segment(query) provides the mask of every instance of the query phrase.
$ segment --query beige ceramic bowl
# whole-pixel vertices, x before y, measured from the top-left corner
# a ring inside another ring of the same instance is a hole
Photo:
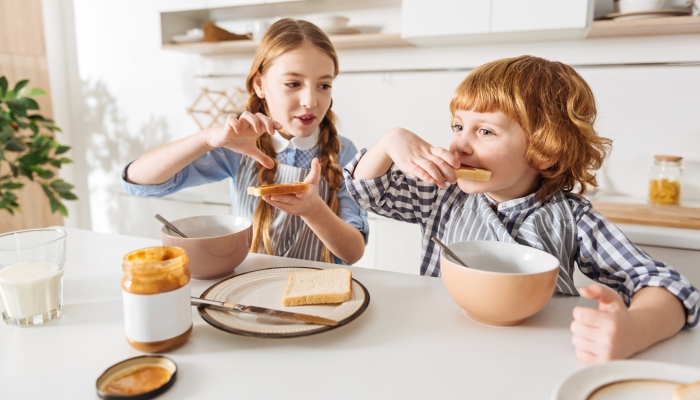
[[[252,221],[246,218],[232,215],[218,215],[216,216],[198,216],[169,221],[189,238],[183,238],[164,226],[161,231],[162,245],[167,246],[175,246],[184,248],[189,258],[188,268],[193,279],[214,279],[224,277],[232,274],[234,270],[247,256],[252,242]]]
[[[527,246],[493,241],[471,241],[454,243],[447,246],[471,268],[466,268],[457,263],[445,253],[441,254],[441,272],[443,281],[449,294],[468,316],[477,321],[491,325],[507,326],[516,325],[541,310],[553,295],[559,271],[559,260],[547,253]]]

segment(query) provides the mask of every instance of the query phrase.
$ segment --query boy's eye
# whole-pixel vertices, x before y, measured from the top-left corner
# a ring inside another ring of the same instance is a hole
[[[493,132],[490,131],[486,129],[481,129],[477,132],[480,132],[478,133],[485,136],[489,135],[493,135]]]
[[[453,131],[455,132],[459,132],[463,131],[463,126],[458,124],[456,124],[452,126]]]
[[[291,88],[295,87],[299,87],[297,86],[301,85],[297,82],[288,82],[290,83],[286,83],[285,85]]]

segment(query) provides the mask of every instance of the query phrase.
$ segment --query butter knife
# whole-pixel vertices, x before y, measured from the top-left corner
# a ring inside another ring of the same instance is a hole
[[[235,312],[239,312],[277,317],[297,322],[312,324],[332,326],[336,326],[338,321],[311,315],[284,311],[255,306],[250,306],[239,304],[228,303],[194,297],[191,297],[191,305],[214,309],[224,311]]]

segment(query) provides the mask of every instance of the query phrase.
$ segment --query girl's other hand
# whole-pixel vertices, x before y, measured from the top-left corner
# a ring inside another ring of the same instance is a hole
[[[635,321],[619,294],[607,287],[600,285],[593,285],[578,289],[582,296],[599,302],[598,310],[586,307],[575,307],[573,311],[573,321],[570,326],[573,336],[572,341],[575,347],[577,358],[585,364],[592,364],[604,362],[616,359],[625,359],[639,350],[635,339],[641,334],[635,328]]]
[[[272,205],[290,215],[297,215],[304,217],[313,212],[320,206],[326,204],[318,193],[318,187],[321,170],[318,159],[314,158],[311,164],[311,170],[303,182],[309,182],[309,189],[305,192],[293,194],[268,196],[263,196],[262,199]]]
[[[224,128],[211,128],[206,140],[208,146],[213,149],[214,148],[224,147],[241,154],[249,156],[257,161],[267,168],[274,168],[274,161],[257,148],[256,144],[257,138],[266,133],[273,135],[276,129],[281,129],[282,125],[278,122],[274,121],[262,113],[253,114],[245,110],[238,119],[234,116],[228,116]]]
[[[399,169],[405,173],[413,175],[424,181],[435,184],[441,188],[445,187],[445,181],[454,184],[457,180],[454,170],[460,166],[460,162],[457,156],[446,149],[432,146],[417,135],[403,128],[397,128],[390,131],[383,137],[385,153],[396,165]]]

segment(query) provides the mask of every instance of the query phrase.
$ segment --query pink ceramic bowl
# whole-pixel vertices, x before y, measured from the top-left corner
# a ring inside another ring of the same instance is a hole
[[[441,272],[443,281],[449,294],[468,316],[477,321],[491,325],[507,326],[516,325],[541,310],[553,295],[558,275],[560,263],[557,258],[543,251],[522,245],[491,241],[471,241],[449,244],[449,248],[471,268],[466,268],[456,262],[445,253],[441,253]]]
[[[215,216],[198,216],[169,221],[189,238],[183,238],[164,226],[161,231],[162,245],[167,246],[175,246],[184,248],[189,258],[188,266],[192,278],[205,280],[220,278],[232,274],[234,270],[247,256],[252,242],[252,221],[246,218],[232,215],[219,215]]]

